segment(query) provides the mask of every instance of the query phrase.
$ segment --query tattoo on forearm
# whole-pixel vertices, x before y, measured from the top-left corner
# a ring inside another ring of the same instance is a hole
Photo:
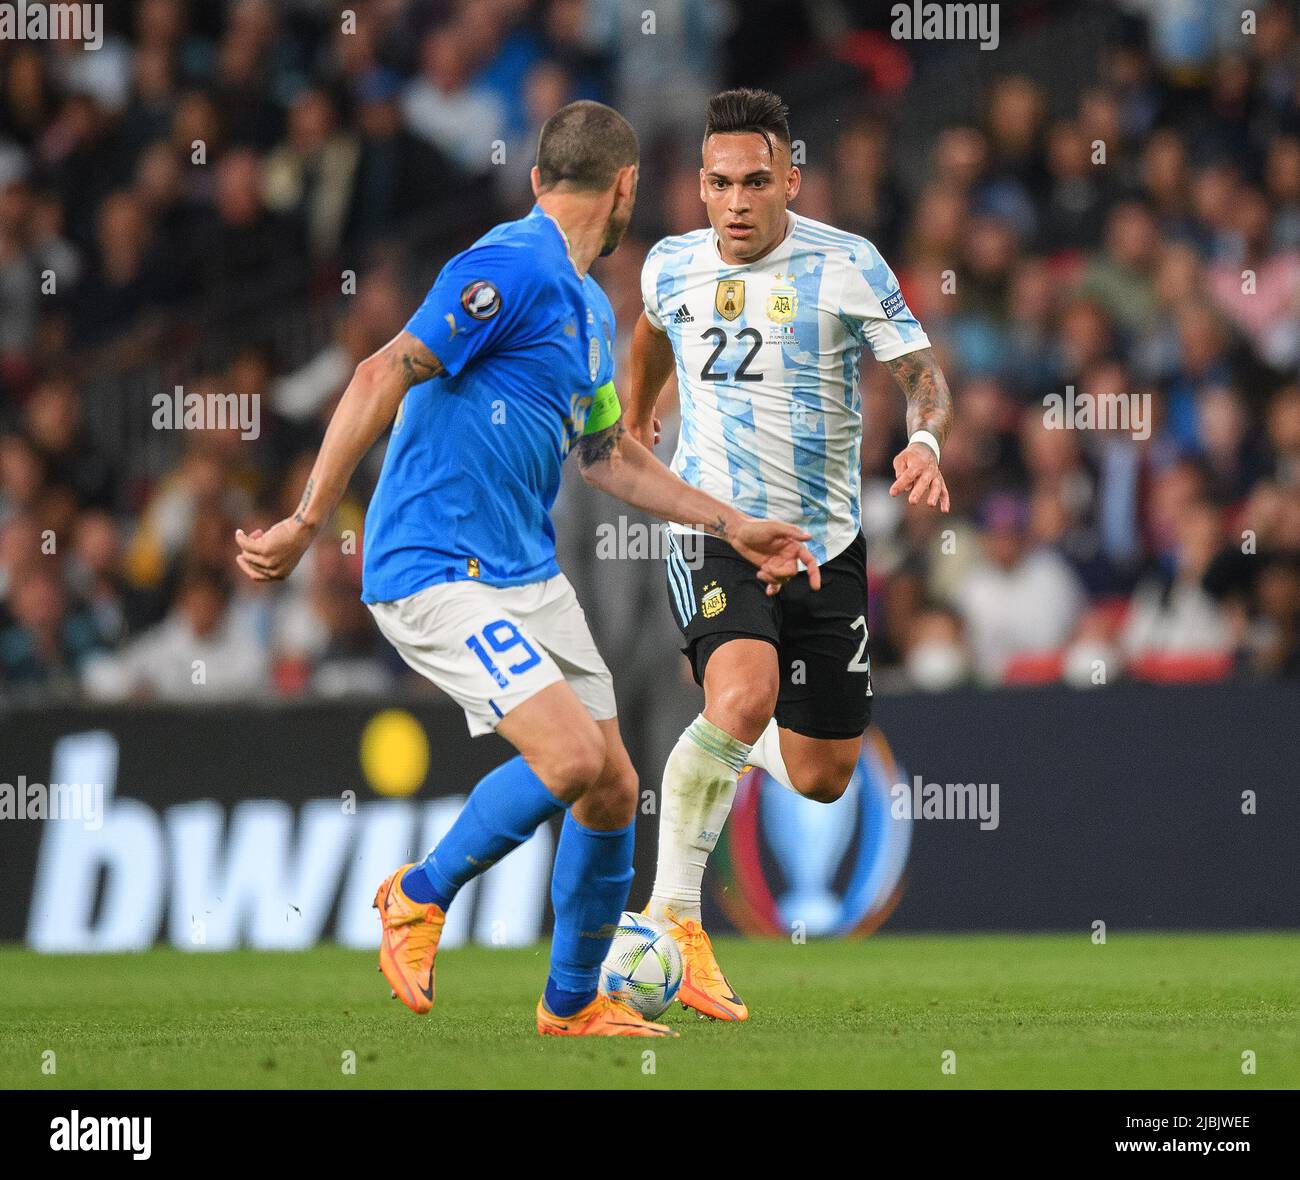
[[[952,426],[953,416],[952,398],[945,378],[930,348],[923,348],[885,363],[908,399],[907,426],[909,434],[917,430],[926,430],[933,434],[942,446]]]
[[[390,353],[390,365],[400,373],[404,382],[407,387],[429,380],[445,371],[439,359],[426,349],[421,348],[418,352],[414,349],[396,350]]]
[[[314,488],[314,480],[309,478],[303,493],[301,501],[295,514],[294,519],[299,523],[305,523],[304,516],[310,502]]]
[[[726,538],[727,534],[727,527],[726,522],[720,514],[711,522],[704,523],[701,527],[707,532],[720,538]]]
[[[578,442],[578,459],[581,468],[586,468],[600,462],[608,461],[612,456],[625,430],[621,419],[604,430],[581,437]]]

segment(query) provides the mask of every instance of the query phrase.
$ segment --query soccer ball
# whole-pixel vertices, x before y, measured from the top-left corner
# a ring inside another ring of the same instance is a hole
[[[648,1019],[653,1019],[665,1012],[675,998],[683,976],[683,965],[680,951],[674,939],[661,924],[646,915],[624,912],[621,916],[609,951],[601,967],[600,990],[625,1002]]]

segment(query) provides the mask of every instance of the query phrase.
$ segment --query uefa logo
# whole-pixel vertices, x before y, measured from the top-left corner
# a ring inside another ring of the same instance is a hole
[[[907,779],[881,733],[873,727],[864,738],[862,755],[845,794],[835,803],[823,804],[802,798],[755,768],[740,780],[730,818],[712,859],[716,898],[732,924],[750,936],[788,936],[798,922],[809,937],[854,937],[869,934],[884,922],[900,899],[911,837],[911,822],[891,814],[891,785]]]

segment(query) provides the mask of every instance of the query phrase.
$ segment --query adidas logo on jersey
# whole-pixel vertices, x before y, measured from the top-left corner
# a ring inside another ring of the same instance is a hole
[[[694,322],[694,317],[689,311],[687,305],[682,304],[673,315],[672,322],[676,324],[690,323]]]

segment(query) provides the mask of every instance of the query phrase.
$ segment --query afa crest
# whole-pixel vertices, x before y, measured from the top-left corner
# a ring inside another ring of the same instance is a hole
[[[724,611],[727,603],[725,593],[716,581],[706,585],[700,604],[702,614],[704,618],[709,619],[716,617]]]
[[[793,276],[777,274],[767,299],[766,310],[769,321],[778,324],[788,324],[796,318],[798,303]]]
[[[743,311],[745,302],[745,280],[719,280],[715,295],[715,308],[726,321],[733,321],[739,317]]]

